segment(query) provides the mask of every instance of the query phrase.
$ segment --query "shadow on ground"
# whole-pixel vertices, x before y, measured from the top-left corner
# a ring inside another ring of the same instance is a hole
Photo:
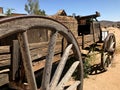
[[[106,71],[101,65],[102,64],[96,64],[92,66],[91,65],[89,75],[93,75],[100,74]]]

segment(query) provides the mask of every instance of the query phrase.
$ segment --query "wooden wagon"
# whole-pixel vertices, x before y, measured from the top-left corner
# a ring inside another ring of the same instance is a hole
[[[75,90],[73,89],[82,90],[83,88],[83,62],[80,50],[80,46],[82,50],[83,49],[98,42],[102,42],[103,46],[101,64],[102,67],[105,68],[107,67],[110,61],[113,56],[115,49],[115,38],[114,34],[108,34],[108,35],[104,41],[104,42],[101,41],[102,37],[102,33],[101,29],[100,24],[95,17],[99,16],[99,13],[95,13],[97,14],[82,17],[78,16],[76,17],[60,16],[42,17],[44,16],[24,16],[14,17],[2,19],[0,21],[0,45],[1,43],[0,52],[0,83],[1,89],[5,87],[1,86],[9,82],[9,88],[20,90],[38,90],[36,89],[45,90]],[[74,27],[75,30],[71,30],[71,26]],[[65,18],[63,17],[67,17],[66,21]],[[70,23],[70,26],[67,24]],[[70,20],[68,19],[71,18]]]

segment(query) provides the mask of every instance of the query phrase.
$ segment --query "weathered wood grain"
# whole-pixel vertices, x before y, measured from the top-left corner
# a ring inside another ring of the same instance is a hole
[[[75,61],[77,62],[74,62],[67,72],[58,85],[55,89],[56,90],[60,90],[64,88],[65,87],[65,83],[68,82],[68,81],[75,70],[79,64],[79,61]]]
[[[80,83],[80,81],[77,81],[72,84],[74,85],[72,85],[65,90],[73,90],[77,89],[77,87]]]
[[[36,87],[33,73],[32,68],[32,60],[30,56],[29,47],[27,40],[26,32],[23,31],[32,30],[32,28],[39,28],[43,27],[47,28],[52,31],[57,31],[62,35],[64,36],[62,37],[65,37],[68,43],[74,43],[74,47],[75,47],[77,53],[76,53],[79,59],[80,59],[80,54],[79,49],[77,45],[76,41],[72,33],[71,34],[71,30],[70,32],[67,27],[66,27],[60,23],[52,19],[46,17],[36,16],[27,16],[23,17],[19,17],[11,18],[1,21],[3,20],[0,20],[0,39],[1,39],[10,35],[12,35],[16,33],[19,33],[19,37],[20,49],[22,54],[23,62],[25,69],[27,79],[30,86],[31,90],[36,90]],[[46,64],[48,67],[45,74],[45,80],[43,79],[45,81],[45,85],[47,86],[43,86],[43,87],[48,89],[49,90],[49,87],[48,85],[50,80],[50,76],[49,76],[51,73],[50,74],[51,67],[51,63],[52,63],[51,60],[53,59],[54,55],[54,49],[57,47],[55,47],[51,45],[50,46],[48,49],[48,59],[45,60],[51,62],[49,63]],[[43,52],[42,54],[38,54],[38,58],[39,58],[44,55],[43,54]],[[46,48],[42,49],[40,49],[38,50],[44,51],[46,51]],[[32,52],[36,52],[32,49],[31,50],[31,56],[36,54],[32,55]],[[73,66],[73,73],[74,71],[74,64]],[[70,73],[69,71],[69,74],[72,74],[72,72]],[[57,42],[54,40],[53,40],[53,41]],[[48,74],[49,74],[48,77],[47,74]],[[76,64],[75,67],[77,66]],[[67,75],[70,76],[72,75]],[[54,37],[53,39],[55,39]],[[45,54],[47,52],[44,53]],[[22,33],[24,34],[21,34]],[[34,63],[34,60],[33,61]],[[82,64],[81,65],[82,67]]]
[[[22,32],[24,33],[20,33],[18,36],[18,40],[20,45],[21,54],[22,54],[23,63],[25,70],[27,80],[31,90],[37,90],[37,87],[34,74],[32,67],[32,61],[30,55],[29,47],[28,43],[27,34],[26,32]]]
[[[0,73],[0,86],[7,84],[9,82],[9,78],[7,73]]]
[[[20,49],[19,45],[18,40],[13,40],[13,44],[11,50],[12,48],[11,52],[12,52],[11,58],[13,58],[9,61],[11,61],[10,70],[11,70],[10,75],[10,81],[11,81],[15,80],[15,76],[18,70],[19,70],[20,64]]]
[[[53,32],[52,31],[51,36],[48,49],[48,54],[46,58],[46,61],[43,75],[42,84],[42,89],[45,90],[49,90],[49,85],[51,74],[52,65],[52,61],[54,57],[54,52],[56,43],[57,37],[58,32]]]
[[[4,55],[5,54],[9,54],[10,52],[10,46],[0,46],[0,55],[3,54]]]
[[[71,49],[73,45],[71,44],[69,45],[68,46],[65,50],[62,57],[56,70],[50,84],[50,90],[54,90],[58,83],[61,75],[63,71],[64,67],[66,63]]]

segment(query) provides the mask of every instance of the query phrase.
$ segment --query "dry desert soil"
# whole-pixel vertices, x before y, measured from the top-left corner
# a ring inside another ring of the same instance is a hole
[[[106,29],[110,32],[108,33],[114,33],[116,38],[116,50],[115,55],[113,61],[111,65],[106,72],[105,72],[98,74],[93,75],[89,75],[87,79],[86,77],[84,80],[83,90],[120,90],[120,29],[118,28],[117,28],[110,27]]]

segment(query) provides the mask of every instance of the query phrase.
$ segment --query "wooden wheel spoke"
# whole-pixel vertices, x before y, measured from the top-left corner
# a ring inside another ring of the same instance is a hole
[[[42,84],[42,89],[45,90],[49,90],[49,85],[51,72],[52,66],[52,61],[54,57],[54,51],[56,43],[57,36],[58,32],[54,31],[56,32],[52,32],[51,35],[49,44],[48,49],[48,54],[46,58],[46,62],[43,75]]]
[[[107,52],[102,54],[104,54],[103,62],[105,63],[108,57]]]
[[[105,52],[103,57],[104,69],[108,70],[106,68],[108,67],[111,62],[112,58],[113,58],[112,55],[111,55],[107,52]]]
[[[103,57],[103,66],[105,70],[107,70],[108,62],[107,64],[108,60],[108,53],[106,52],[104,53],[102,54],[104,54]]]
[[[77,62],[74,62],[70,68],[62,79],[58,85],[55,90],[59,90],[63,89],[66,82],[68,82],[68,81],[72,75],[79,64],[79,61],[75,61]]]
[[[75,90],[80,83],[80,81],[75,81],[77,82],[73,82],[75,83],[73,84],[65,90]]]
[[[65,65],[69,55],[71,49],[73,45],[74,44],[72,44],[68,45],[68,46],[65,50],[63,55],[57,68],[52,80],[51,79],[51,84],[50,85],[51,89],[49,90],[54,90],[54,89],[58,83],[59,80]]]
[[[115,42],[114,43],[113,38],[110,43],[110,48],[109,46],[110,51],[114,51],[116,49],[114,48]]]

